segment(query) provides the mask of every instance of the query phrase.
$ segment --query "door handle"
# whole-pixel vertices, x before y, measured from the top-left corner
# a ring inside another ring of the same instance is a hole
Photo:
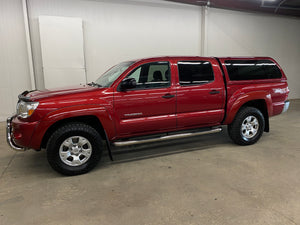
[[[221,92],[216,90],[211,90],[209,93],[209,94],[214,95],[215,94],[219,94]]]
[[[164,94],[166,95],[162,96],[162,98],[166,98],[167,99],[175,97],[175,95],[172,95],[168,93],[169,94]]]

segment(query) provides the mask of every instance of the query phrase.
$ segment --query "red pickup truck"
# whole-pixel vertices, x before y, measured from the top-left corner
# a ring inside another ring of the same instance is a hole
[[[186,57],[156,57],[124,62],[113,67],[103,74],[94,82],[84,85],[62,89],[33,91],[25,91],[19,97],[16,114],[7,120],[7,141],[13,149],[22,151],[31,148],[37,150],[46,148],[48,161],[55,170],[66,175],[73,175],[85,173],[94,168],[100,159],[105,143],[112,160],[111,145],[120,146],[166,140],[217,132],[221,131],[221,125],[228,125],[228,133],[232,140],[239,145],[249,145],[258,141],[264,131],[269,132],[269,117],[280,114],[288,109],[289,105],[288,97],[289,91],[286,77],[280,66],[270,57],[238,58]]]

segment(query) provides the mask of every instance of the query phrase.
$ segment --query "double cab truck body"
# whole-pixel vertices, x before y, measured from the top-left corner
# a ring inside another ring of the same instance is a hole
[[[289,106],[288,97],[289,91],[286,77],[280,66],[270,57],[232,58],[192,57],[156,57],[124,62],[116,65],[102,75],[94,82],[84,85],[60,89],[33,91],[25,91],[19,97],[16,114],[7,120],[7,141],[14,150],[23,150],[31,148],[37,150],[46,148],[49,163],[56,171],[68,175],[73,175],[88,172],[99,162],[105,142],[111,156],[111,145],[119,146],[157,141],[217,132],[221,130],[220,125],[228,125],[228,134],[234,142],[241,145],[247,145],[255,143],[261,136],[264,131],[269,132],[269,117],[277,115],[287,110]]]

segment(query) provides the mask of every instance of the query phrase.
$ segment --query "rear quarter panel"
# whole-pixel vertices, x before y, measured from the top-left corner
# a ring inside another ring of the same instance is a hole
[[[279,65],[274,59],[267,57],[257,57],[253,58],[219,58],[224,72],[227,90],[227,98],[226,117],[223,123],[226,124],[230,124],[233,120],[236,114],[241,107],[246,103],[250,101],[257,100],[264,100],[266,104],[269,116],[273,116],[277,115],[281,113],[283,109],[285,100],[287,99],[289,92],[286,76]],[[255,59],[253,60],[267,59],[272,61],[276,63],[282,74],[282,77],[278,79],[247,80],[239,81],[231,81],[228,74],[225,63],[228,59],[232,60],[237,59]]]

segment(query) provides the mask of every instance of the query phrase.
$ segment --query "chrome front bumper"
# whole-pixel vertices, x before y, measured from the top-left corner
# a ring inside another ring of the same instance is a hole
[[[12,139],[12,129],[11,122],[13,118],[14,117],[10,117],[8,118],[7,119],[6,134],[7,143],[8,143],[11,148],[17,151],[25,151],[26,149],[27,148],[20,147],[15,144]]]
[[[282,109],[282,113],[284,113],[288,110],[290,103],[288,99],[286,102],[285,100],[283,111]]]

